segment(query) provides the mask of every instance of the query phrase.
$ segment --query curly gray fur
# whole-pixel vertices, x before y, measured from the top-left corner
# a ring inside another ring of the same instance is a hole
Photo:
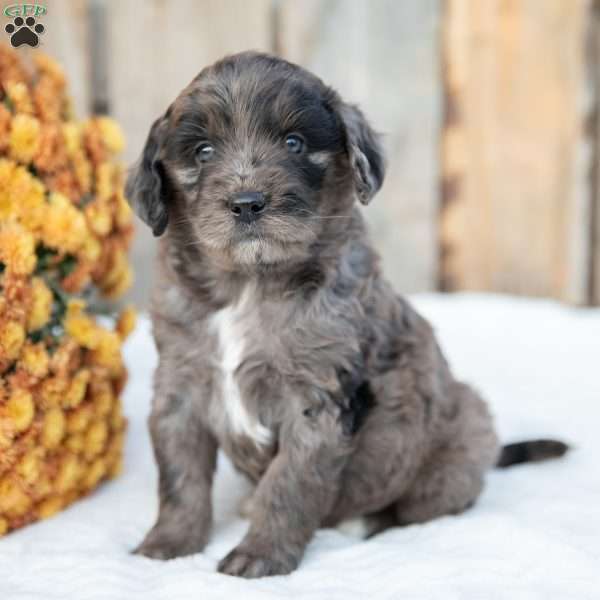
[[[137,212],[161,238],[152,308],[154,334],[159,355],[150,428],[160,475],[160,509],[157,521],[137,551],[147,556],[164,559],[200,551],[208,540],[211,522],[211,488],[217,447],[222,448],[236,467],[256,483],[247,535],[219,565],[220,572],[248,577],[287,573],[296,568],[315,529],[366,514],[377,530],[381,523],[412,524],[465,510],[478,498],[486,471],[496,463],[500,449],[487,406],[474,390],[455,380],[428,324],[384,279],[355,200],[367,204],[383,182],[385,166],[379,140],[358,108],[346,104],[315,76],[283,60],[256,53],[243,53],[223,60],[201,72],[153,126],[142,159],[129,178],[128,194]],[[229,205],[234,194],[249,190],[263,193],[267,203],[261,218],[250,224],[236,222]],[[304,143],[301,152],[290,152],[285,136],[298,133]],[[196,151],[200,143],[211,144],[210,160],[199,160]]]

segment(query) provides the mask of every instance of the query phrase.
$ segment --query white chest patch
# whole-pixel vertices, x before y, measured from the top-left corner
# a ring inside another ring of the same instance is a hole
[[[259,444],[268,444],[271,439],[271,432],[259,422],[256,416],[250,414],[244,402],[235,374],[238,367],[242,361],[244,352],[244,337],[247,333],[248,322],[244,318],[244,313],[250,300],[250,293],[246,289],[236,304],[225,307],[217,312],[211,319],[211,327],[217,336],[220,355],[215,359],[221,374],[221,395],[229,427],[235,433],[244,435],[252,439]]]

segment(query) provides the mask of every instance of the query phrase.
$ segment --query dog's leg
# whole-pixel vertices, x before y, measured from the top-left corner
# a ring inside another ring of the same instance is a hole
[[[460,450],[447,450],[441,453],[425,466],[412,485],[409,492],[395,505],[397,524],[402,525],[425,522],[446,515],[458,514],[473,505],[482,490],[484,470],[476,465],[465,461],[465,457]]]
[[[295,423],[283,428],[280,438],[281,444],[278,454],[259,483],[254,496],[250,528],[242,542],[219,563],[218,570],[223,573],[250,578],[289,573],[296,568],[312,535],[329,512],[337,497],[341,478],[340,474],[351,452],[351,438],[342,434],[339,418],[323,409],[317,417],[301,415]]]
[[[190,396],[162,392],[158,384],[149,424],[155,456],[159,471],[159,513],[156,523],[142,543],[134,552],[150,557],[163,560],[195,553],[204,547],[208,539],[212,520],[211,489],[216,460],[216,442],[194,413]]]
[[[459,411],[453,418],[457,428],[451,440],[436,450],[422,467],[408,491],[396,504],[396,516],[399,525],[424,522],[445,515],[461,513],[474,504],[483,487],[485,473],[495,464],[499,448],[491,417],[486,406],[476,393],[466,385],[456,382],[451,389],[456,398],[456,405]]]

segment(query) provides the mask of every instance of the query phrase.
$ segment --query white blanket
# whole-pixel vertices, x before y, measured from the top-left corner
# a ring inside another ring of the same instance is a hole
[[[538,599],[600,599],[600,311],[565,308],[550,302],[471,295],[448,297],[428,295],[414,298],[415,304],[433,323],[456,374],[479,387],[492,406],[502,438],[507,441],[538,436],[558,436],[573,444],[574,450],[562,460],[490,473],[485,491],[474,508],[460,516],[443,518],[424,525],[393,529],[365,542],[336,530],[319,530],[297,572],[289,576],[247,581],[215,573],[216,563],[243,535],[248,524],[236,515],[236,505],[248,487],[221,456],[215,492],[216,521],[211,542],[202,554],[163,563],[128,554],[151,525],[157,508],[156,475],[145,423],[150,402],[151,377],[156,358],[147,320],[143,319],[125,349],[131,376],[125,399],[130,428],[123,476],[49,521],[27,527],[0,540],[0,600],[126,600],[234,598],[415,599]]]

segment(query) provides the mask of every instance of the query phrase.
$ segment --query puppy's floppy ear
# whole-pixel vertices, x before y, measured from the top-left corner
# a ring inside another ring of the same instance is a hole
[[[163,165],[160,158],[167,124],[167,114],[154,121],[151,128],[144,148],[141,157],[129,173],[126,184],[126,195],[136,214],[152,229],[154,236],[158,237],[164,232],[168,224],[167,191]]]
[[[368,204],[372,198],[382,185],[385,174],[385,158],[379,137],[372,129],[362,112],[355,106],[342,103],[338,111],[346,134],[346,147],[353,171],[355,187],[358,198],[362,204]]]

